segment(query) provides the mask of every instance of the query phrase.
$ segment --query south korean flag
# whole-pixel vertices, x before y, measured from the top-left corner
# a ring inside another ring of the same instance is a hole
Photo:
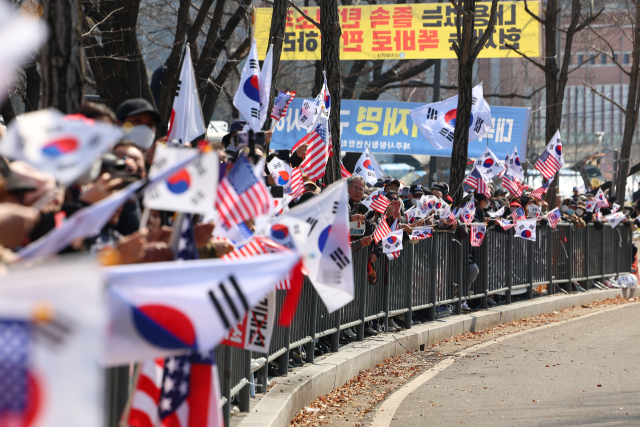
[[[385,237],[382,241],[383,253],[387,254],[399,251],[403,249],[402,241],[403,235],[403,230],[398,230],[392,232]]]
[[[588,200],[586,203],[586,211],[589,212],[593,212],[595,207],[596,207],[596,201],[594,200]]]
[[[410,113],[413,122],[435,149],[449,148],[453,148],[453,137],[457,115],[458,95],[443,101],[423,106],[413,110]],[[472,100],[471,119],[469,125],[469,142],[474,141],[484,136],[492,127],[491,111],[489,106],[483,98],[483,88],[481,84],[473,88],[472,93]]]
[[[199,158],[154,187],[145,192],[145,206],[151,209],[200,214],[204,215],[212,211],[219,177],[219,161],[217,153],[209,152],[200,156]],[[151,180],[172,164],[188,157],[193,156],[194,150],[190,148],[178,147],[169,147],[159,144],[156,148],[154,160],[149,173]]]
[[[498,175],[505,170],[504,162],[500,161],[491,151],[487,146],[484,151],[476,161],[476,168],[485,176],[490,179]]]
[[[438,198],[434,196],[427,196],[423,195],[418,202],[418,212],[415,217],[424,218],[432,212],[435,208],[438,202]]]
[[[354,170],[354,174],[362,176],[369,185],[375,185],[379,178],[386,176],[371,152],[367,146],[355,166]]]
[[[518,220],[516,224],[516,230],[515,237],[522,238],[526,240],[536,241],[536,219],[526,219],[524,220]]]

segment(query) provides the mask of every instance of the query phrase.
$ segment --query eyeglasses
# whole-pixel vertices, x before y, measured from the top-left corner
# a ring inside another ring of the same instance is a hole
[[[389,200],[392,201],[397,201],[400,199],[396,197],[390,197]]]

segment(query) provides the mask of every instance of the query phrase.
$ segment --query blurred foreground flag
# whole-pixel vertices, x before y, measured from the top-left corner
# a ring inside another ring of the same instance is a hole
[[[204,215],[212,211],[219,177],[219,160],[216,152],[206,152],[187,166],[173,174],[154,187],[149,189],[145,193],[145,206],[151,209],[200,214]],[[152,166],[149,172],[150,179],[154,178],[172,165],[193,155],[197,151],[191,148],[177,147],[169,147],[162,145],[157,145]]]
[[[410,114],[414,123],[435,149],[449,148],[453,147],[454,131],[457,118],[458,94],[448,99],[436,103],[430,104],[411,110]],[[491,109],[483,97],[483,86],[480,84],[473,88],[472,95],[471,120],[469,124],[469,142],[474,141],[484,136],[492,127]]]
[[[0,142],[0,154],[5,156],[12,160],[22,160],[42,171],[51,173],[61,184],[68,185],[84,173],[88,171],[100,155],[108,151],[123,136],[123,131],[118,127],[98,122],[80,115],[70,115],[66,116],[54,109],[48,109],[25,114],[21,119],[14,120],[8,127],[7,135]]]
[[[102,283],[97,266],[91,262],[76,262],[67,260],[53,264],[43,264],[25,269],[11,269],[0,278],[0,424],[4,426],[55,427],[63,426],[72,427],[104,426],[104,372],[99,365],[101,342],[101,332],[104,328],[104,315]]]
[[[179,83],[176,89],[177,93],[174,99],[170,120],[167,141],[179,140],[181,146],[188,142],[194,147],[197,146],[197,142],[205,138],[206,132],[203,116],[200,105],[200,101],[192,64],[189,45],[187,44],[184,54],[184,60],[180,74]]]
[[[297,250],[303,258],[304,267],[308,270],[308,277],[329,311],[332,312],[349,303],[354,297],[354,285],[352,257],[349,239],[349,226],[347,181],[343,179],[330,186],[319,195],[297,206],[273,220],[272,224],[285,224],[291,234]],[[301,231],[303,227],[295,226],[300,223],[306,223],[311,227],[307,233]]]
[[[192,351],[206,352],[213,349],[233,326],[252,308],[257,306],[276,286],[299,260],[300,256],[292,252],[266,255],[231,262],[224,260],[199,260],[180,263],[171,262],[112,267],[104,270],[108,287],[108,326],[106,334],[105,359],[106,364],[113,366],[136,361],[182,354]]]
[[[0,105],[4,103],[7,97],[9,87],[14,82],[14,77],[22,63],[27,61],[31,56],[36,54],[35,50],[45,42],[48,34],[46,24],[35,16],[31,17],[24,16],[26,8],[22,8],[22,13],[14,12],[10,1],[0,0],[0,43],[3,47],[0,51]]]

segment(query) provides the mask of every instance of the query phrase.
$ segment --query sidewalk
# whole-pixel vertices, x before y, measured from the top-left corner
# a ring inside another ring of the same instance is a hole
[[[312,365],[307,365],[291,373],[286,377],[279,377],[275,386],[252,408],[250,414],[235,420],[243,427],[254,427],[263,426],[282,427],[289,426],[290,422],[300,410],[318,397],[329,393],[355,376],[362,370],[369,369],[391,357],[406,353],[406,349],[414,351],[424,348],[448,338],[468,332],[480,331],[504,323],[585,304],[593,301],[616,297],[624,293],[620,288],[609,290],[594,290],[584,293],[565,295],[556,295],[502,306],[466,315],[452,316],[412,327],[409,331],[385,334],[341,347],[340,352],[332,354]]]

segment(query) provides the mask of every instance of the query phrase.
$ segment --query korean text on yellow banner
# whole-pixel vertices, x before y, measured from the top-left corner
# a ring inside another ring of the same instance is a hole
[[[456,21],[458,13],[451,4],[441,3],[417,4],[352,6],[339,7],[340,21],[342,31],[340,58],[344,60],[415,59],[457,58],[451,46],[457,37]],[[509,44],[531,57],[540,56],[540,24],[527,13],[524,2],[505,2],[498,3],[496,28],[479,56],[485,58],[520,57],[504,44]],[[291,7],[288,12],[281,60],[320,60],[321,38],[319,29]],[[257,8],[256,13],[256,35],[259,58],[264,59],[268,48],[272,8]],[[477,37],[482,36],[490,17],[490,2],[480,2],[475,5]],[[319,7],[303,7],[303,11],[317,22],[321,20]],[[539,14],[539,1],[527,2],[531,13]]]

